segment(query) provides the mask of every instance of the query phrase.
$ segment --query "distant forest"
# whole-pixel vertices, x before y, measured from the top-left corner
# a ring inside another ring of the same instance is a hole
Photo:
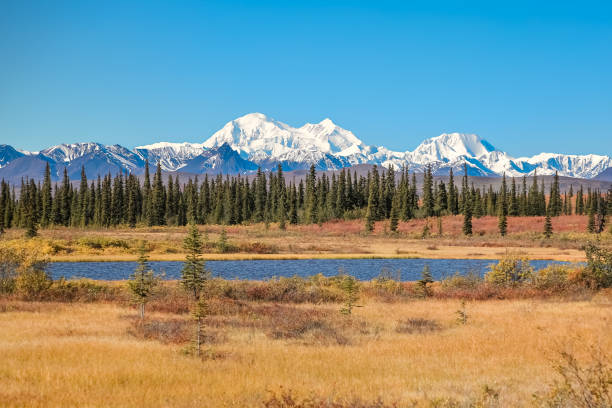
[[[415,173],[374,167],[364,176],[345,168],[330,177],[324,173],[318,175],[313,165],[305,178],[298,182],[287,182],[280,164],[276,172],[257,172],[255,177],[220,175],[189,178],[186,182],[177,175],[163,176],[159,164],[151,178],[147,161],[143,181],[134,175],[122,173],[100,177],[90,182],[82,169],[79,188],[72,185],[65,170],[62,183],[52,184],[48,164],[42,183],[29,179],[23,179],[17,195],[14,187],[2,181],[0,187],[0,231],[12,227],[26,228],[29,235],[36,235],[37,229],[53,226],[94,227],[184,225],[191,223],[206,224],[279,223],[280,229],[289,224],[314,224],[336,219],[364,219],[366,230],[372,230],[375,221],[390,220],[390,231],[395,231],[400,220],[462,214],[464,218],[464,234],[471,235],[471,217],[494,216],[500,217],[500,232],[505,235],[506,216],[530,216],[589,215],[589,232],[600,232],[604,230],[607,214],[612,214],[612,187],[606,191],[578,188],[561,193],[557,174],[548,186],[535,175],[528,185],[527,179],[503,178],[499,188],[475,188],[465,170],[461,179],[456,181],[451,170],[447,183],[434,180],[430,166],[425,170],[422,186],[418,188]]]

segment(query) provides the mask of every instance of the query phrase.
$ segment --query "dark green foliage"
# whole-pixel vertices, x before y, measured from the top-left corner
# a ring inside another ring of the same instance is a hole
[[[181,272],[181,284],[193,297],[195,305],[192,309],[192,313],[197,324],[195,344],[196,354],[200,355],[202,332],[202,320],[206,315],[208,310],[206,300],[201,297],[205,286],[211,277],[210,271],[206,269],[204,260],[200,257],[203,247],[203,241],[196,224],[191,224],[187,237],[184,240],[184,248],[187,252],[186,259]]]
[[[341,287],[343,291],[345,296],[344,305],[340,312],[345,315],[351,315],[353,308],[357,306],[356,304],[359,298],[359,283],[354,277],[349,275],[345,275],[342,279]]]
[[[140,318],[144,320],[145,306],[146,304],[154,293],[159,283],[159,279],[149,265],[146,244],[143,240],[139,248],[138,264],[135,270],[128,280],[127,284],[135,303],[139,305],[139,309]]]
[[[201,257],[204,244],[200,233],[196,225],[192,224],[189,228],[188,234],[184,240],[183,246],[187,253],[185,262],[181,272],[181,283],[186,290],[192,294],[194,300],[199,300],[201,294],[205,284],[210,278],[210,272],[206,269],[204,260]]]
[[[0,182],[0,234],[4,229],[15,227],[26,229],[29,236],[35,235],[40,228],[62,225],[76,227],[154,226],[163,225],[179,226],[211,223],[230,225],[264,222],[268,228],[276,223],[281,230],[288,224],[322,223],[334,219],[363,219],[367,233],[373,231],[376,221],[389,220],[389,230],[396,231],[400,220],[405,221],[415,218],[441,217],[447,214],[461,214],[463,218],[463,234],[472,235],[472,217],[499,216],[499,232],[505,235],[508,216],[572,214],[574,201],[577,214],[589,214],[588,230],[599,233],[605,230],[612,207],[612,190],[605,192],[578,189],[575,197],[572,189],[561,198],[556,177],[551,186],[552,199],[547,206],[542,187],[534,174],[531,189],[527,193],[527,179],[523,178],[521,193],[517,193],[514,179],[508,192],[505,176],[498,190],[470,185],[465,165],[460,189],[456,186],[452,171],[447,184],[443,180],[435,181],[430,166],[424,171],[421,206],[418,193],[416,175],[404,169],[396,173],[394,168],[385,169],[374,166],[365,177],[344,169],[335,174],[318,176],[313,165],[303,180],[287,180],[280,165],[275,173],[259,171],[252,180],[240,175],[197,178],[190,178],[183,182],[175,175],[164,176],[158,163],[151,183],[146,163],[143,183],[133,174],[107,174],[90,183],[83,168],[79,186],[74,188],[65,171],[61,182],[53,184],[49,168],[45,169],[43,184],[37,184],[32,180],[24,179],[17,195],[6,182]]]
[[[431,273],[429,265],[425,265],[421,273],[421,279],[417,283],[419,287],[423,297],[427,297],[431,295],[431,290],[429,285],[434,282],[433,277]]]
[[[550,215],[551,214],[547,213],[545,218],[544,229],[544,234],[547,239],[551,237],[553,233],[553,229]]]

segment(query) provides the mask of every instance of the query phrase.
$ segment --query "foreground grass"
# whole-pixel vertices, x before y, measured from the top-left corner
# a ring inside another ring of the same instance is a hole
[[[201,361],[184,353],[186,339],[146,340],[134,333],[134,310],[125,306],[101,303],[76,304],[23,302],[8,300],[0,302],[0,399],[2,406],[55,407],[77,406],[104,407],[144,406],[150,407],[261,406],[272,391],[291,390],[298,396],[319,395],[342,398],[356,397],[405,404],[415,400],[452,399],[465,402],[478,400],[485,385],[499,394],[498,406],[528,406],[533,402],[532,393],[544,391],[555,377],[551,362],[558,350],[570,347],[578,359],[587,359],[587,345],[596,345],[605,350],[611,350],[612,298],[603,292],[587,301],[514,300],[471,302],[466,303],[467,325],[457,325],[455,312],[460,306],[457,300],[417,300],[393,303],[381,303],[374,299],[366,299],[351,319],[359,324],[344,324],[336,303],[291,305],[288,319],[306,313],[323,313],[330,322],[342,328],[343,344],[332,342],[321,331],[311,330],[308,335],[297,337],[273,335],[260,323],[275,306],[257,302],[240,303],[240,312],[231,316],[219,311],[208,321],[209,343]],[[435,323],[430,330],[404,330],[398,322],[419,318]],[[154,312],[149,314],[149,322],[188,321],[188,315]],[[288,324],[280,315],[272,322],[278,327]]]

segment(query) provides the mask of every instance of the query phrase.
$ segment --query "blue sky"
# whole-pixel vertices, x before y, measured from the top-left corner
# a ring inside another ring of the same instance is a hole
[[[470,2],[371,2],[175,1],[52,1],[4,0],[0,4],[0,142],[32,150],[63,142],[94,141],[131,147],[157,141],[202,141],[230,120],[256,110],[295,126],[329,117],[367,142],[399,150],[414,149],[423,139],[451,131],[476,133],[515,156],[543,152],[612,154],[612,7],[609,2]]]

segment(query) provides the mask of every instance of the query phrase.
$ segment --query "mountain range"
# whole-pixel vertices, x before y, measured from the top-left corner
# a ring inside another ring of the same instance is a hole
[[[605,155],[573,155],[550,153],[542,153],[532,157],[513,157],[475,134],[447,133],[425,140],[414,151],[393,151],[381,146],[367,145],[348,130],[341,128],[329,119],[295,128],[258,112],[233,119],[202,143],[179,143],[161,142],[129,149],[119,145],[105,145],[93,142],[57,145],[37,152],[25,152],[8,145],[0,145],[0,177],[15,183],[23,177],[40,178],[47,163],[51,165],[52,177],[58,180],[65,167],[71,180],[80,178],[81,167],[84,166],[88,177],[123,171],[139,174],[143,172],[146,160],[153,166],[159,163],[164,171],[200,174],[237,173],[251,173],[260,167],[264,170],[274,170],[280,163],[286,171],[308,169],[313,163],[318,170],[333,170],[360,164],[374,164],[397,168],[406,167],[412,171],[422,172],[427,165],[431,165],[436,175],[447,175],[451,168],[457,174],[463,174],[463,165],[467,163],[468,173],[475,176],[517,176],[537,174],[544,175],[557,174],[570,177],[607,179],[612,177],[612,157]]]

